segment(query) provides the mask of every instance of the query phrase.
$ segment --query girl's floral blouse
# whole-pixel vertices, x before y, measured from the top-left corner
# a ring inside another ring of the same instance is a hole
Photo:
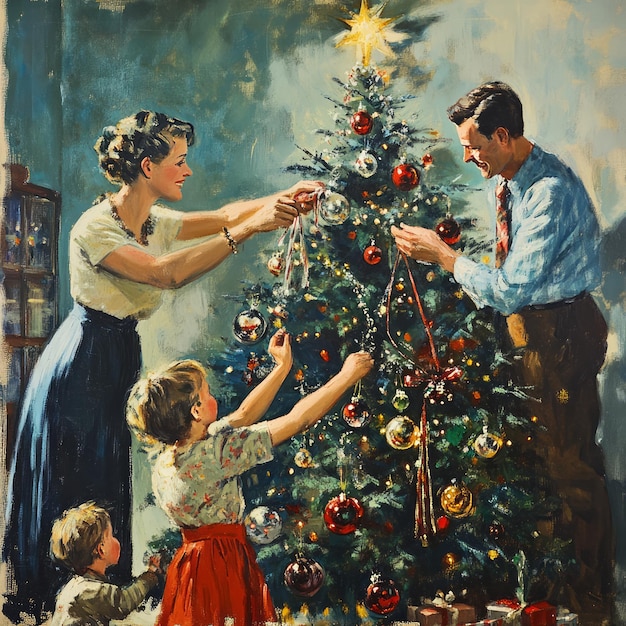
[[[217,421],[209,426],[207,438],[181,449],[171,445],[158,456],[155,462],[152,475],[153,490],[158,503],[177,526],[185,528],[193,528],[216,523],[242,523],[245,505],[239,476],[246,471],[273,458],[271,439],[268,430],[263,424],[235,429],[225,421]]]

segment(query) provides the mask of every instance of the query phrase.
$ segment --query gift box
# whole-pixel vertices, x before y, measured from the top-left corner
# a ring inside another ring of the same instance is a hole
[[[543,601],[523,607],[521,622],[522,626],[557,626],[556,615],[556,607],[547,602]]]
[[[487,617],[492,618],[501,618],[505,620],[508,625],[510,623],[516,626],[556,626],[556,607],[547,602],[539,602],[526,606],[522,608],[520,603],[516,600],[500,600],[487,606]],[[515,617],[511,613],[519,613]]]
[[[444,606],[432,604],[418,606],[407,606],[407,617],[409,621],[416,621],[422,626],[460,626],[472,623],[476,620],[476,613],[474,607],[461,603],[454,603]]]
[[[561,609],[557,612],[556,621],[557,626],[578,626],[578,616],[576,613],[572,613],[566,610]]]
[[[504,620],[501,618],[496,618],[492,619],[487,617],[486,619],[475,622],[468,623],[466,626],[504,626]]]
[[[519,612],[521,608],[521,604],[516,600],[503,599],[487,605],[487,618],[496,619],[505,619],[512,613],[516,611]]]
[[[418,623],[422,626],[448,626],[448,613],[447,608],[431,605],[427,605],[423,606],[407,606],[407,617],[409,621],[413,621]]]

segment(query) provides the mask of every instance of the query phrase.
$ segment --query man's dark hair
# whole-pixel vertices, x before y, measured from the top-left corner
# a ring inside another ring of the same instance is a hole
[[[500,127],[506,128],[512,138],[523,136],[524,126],[521,101],[511,87],[502,82],[494,81],[480,85],[461,98],[447,110],[448,117],[457,126],[471,118],[475,121],[478,131],[483,135],[490,138],[495,130]]]

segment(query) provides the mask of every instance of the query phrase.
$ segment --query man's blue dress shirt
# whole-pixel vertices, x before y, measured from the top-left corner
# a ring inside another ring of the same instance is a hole
[[[489,306],[506,315],[513,313],[528,305],[540,305],[561,301],[597,287],[601,279],[599,252],[600,244],[600,229],[592,203],[579,177],[557,157],[534,145],[530,154],[519,170],[509,182],[510,195],[508,203],[511,217],[511,245],[507,258],[500,268],[496,269],[461,256],[455,262],[454,277],[479,308]],[[491,195],[495,215],[495,192]]]

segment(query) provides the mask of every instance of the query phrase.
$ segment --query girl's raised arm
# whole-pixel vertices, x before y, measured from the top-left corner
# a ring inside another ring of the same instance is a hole
[[[324,385],[298,402],[288,414],[272,420],[267,423],[273,445],[277,445],[312,426],[330,410],[347,390],[370,371],[374,362],[370,354],[364,352],[352,353],[347,357],[341,370]]]
[[[252,390],[244,400],[236,411],[225,418],[234,427],[240,427],[252,425],[263,417],[274,399],[279,389],[292,367],[292,355],[289,334],[280,329],[270,340],[269,351],[277,364],[269,375]]]

